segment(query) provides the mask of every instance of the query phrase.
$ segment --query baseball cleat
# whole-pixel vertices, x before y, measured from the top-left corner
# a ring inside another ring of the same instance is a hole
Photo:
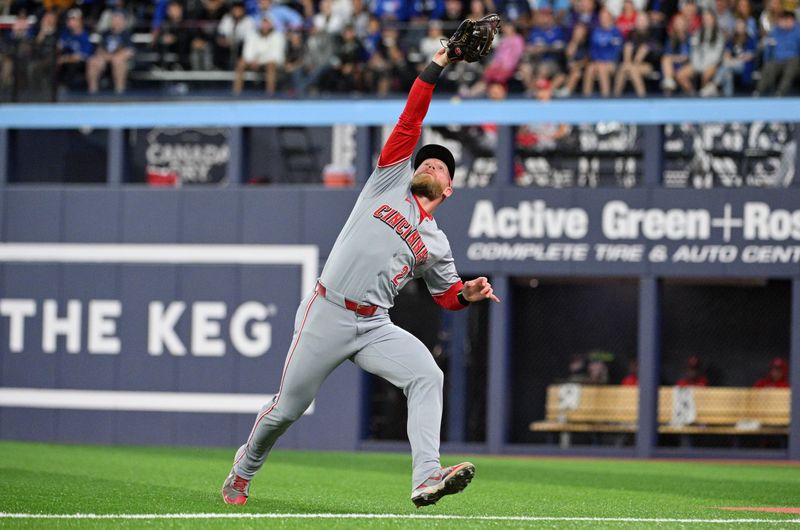
[[[222,487],[222,495],[225,503],[233,505],[244,505],[247,501],[249,493],[250,480],[245,479],[239,476],[232,470],[231,470]]]
[[[438,473],[432,475],[416,488],[412,494],[411,499],[417,508],[434,504],[445,495],[456,494],[464,490],[473,478],[475,474],[475,466],[469,462],[464,462],[457,465],[441,469]]]

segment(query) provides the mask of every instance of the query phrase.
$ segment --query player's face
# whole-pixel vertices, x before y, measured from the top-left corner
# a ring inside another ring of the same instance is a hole
[[[435,201],[440,197],[449,197],[453,192],[448,168],[440,159],[431,158],[423,161],[419,166],[415,172],[412,179],[412,192],[416,192],[425,188],[425,193],[417,193]]]

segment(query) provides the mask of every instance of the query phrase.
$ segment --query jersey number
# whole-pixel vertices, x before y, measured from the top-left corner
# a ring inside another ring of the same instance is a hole
[[[404,265],[399,273],[394,277],[392,281],[396,286],[399,285],[400,280],[406,275],[407,275],[410,269],[407,265]]]

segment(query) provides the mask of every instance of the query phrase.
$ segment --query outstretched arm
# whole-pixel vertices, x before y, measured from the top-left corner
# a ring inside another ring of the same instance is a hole
[[[474,302],[484,300],[491,300],[497,303],[501,303],[499,299],[494,293],[491,285],[486,277],[479,277],[465,282],[462,292],[463,298],[468,302]]]
[[[390,166],[407,159],[411,156],[421,134],[423,120],[427,113],[435,85],[442,71],[449,63],[446,48],[441,48],[433,57],[431,62],[415,81],[409,93],[405,107],[396,125],[383,148],[378,163],[379,167]]]
[[[463,309],[471,303],[486,300],[491,300],[497,303],[501,303],[499,299],[494,293],[491,285],[486,277],[479,277],[465,282],[459,281],[451,286],[448,290],[441,294],[433,297],[435,302],[440,306],[446,309],[455,311]]]

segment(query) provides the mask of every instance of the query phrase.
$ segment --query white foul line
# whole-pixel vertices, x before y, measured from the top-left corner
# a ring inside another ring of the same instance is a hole
[[[22,388],[0,387],[0,407],[10,407],[87,410],[179,412],[230,413],[256,414],[261,406],[272,401],[273,394],[241,394],[135,391],[106,391],[54,389]],[[304,413],[313,414],[314,402]]]
[[[513,516],[483,516],[396,514],[340,513],[221,513],[177,513],[155,514],[56,514],[10,513],[0,512],[0,519],[36,519],[49,520],[72,519],[117,520],[233,519],[363,519],[432,520],[499,521],[532,522],[580,522],[665,523],[728,524],[754,523],[775,524],[800,523],[800,519],[726,519],[670,518],[584,517]]]

